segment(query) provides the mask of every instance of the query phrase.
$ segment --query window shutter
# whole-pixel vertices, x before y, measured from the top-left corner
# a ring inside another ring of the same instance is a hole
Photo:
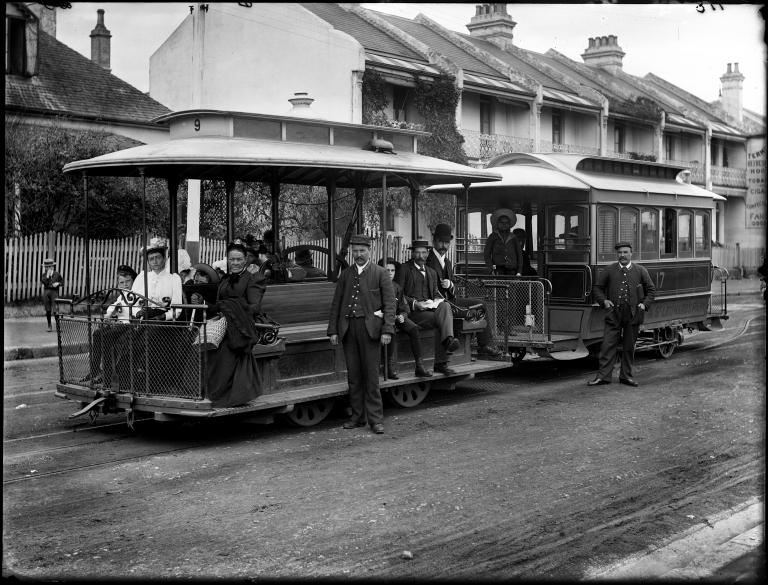
[[[632,243],[633,249],[637,249],[638,225],[638,211],[632,208],[622,208],[620,214],[619,241],[628,241]]]
[[[598,253],[600,259],[612,259],[614,255],[614,247],[617,241],[616,234],[616,218],[617,214],[615,209],[604,207],[599,209],[598,214]]]

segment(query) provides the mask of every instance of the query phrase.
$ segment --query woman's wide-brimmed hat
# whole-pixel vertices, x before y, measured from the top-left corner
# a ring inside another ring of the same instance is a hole
[[[506,208],[499,208],[494,211],[491,216],[491,223],[494,230],[500,217],[506,216],[510,222],[510,226],[513,226],[516,222],[516,216],[515,212],[510,209]]]
[[[147,255],[153,252],[160,252],[165,254],[168,248],[168,240],[165,238],[158,237],[154,237],[149,240],[147,247],[144,251]]]
[[[200,272],[207,275],[210,283],[219,283],[220,279],[218,272],[211,266],[205,263],[197,263],[192,266],[196,272]]]
[[[50,258],[45,258],[43,262],[44,267],[45,266],[49,266],[56,265],[56,261]]]

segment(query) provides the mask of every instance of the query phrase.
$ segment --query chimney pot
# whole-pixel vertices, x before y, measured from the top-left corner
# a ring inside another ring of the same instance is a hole
[[[739,65],[737,61],[735,64],[734,62],[734,73],[739,73],[739,69],[738,65]]]
[[[104,9],[97,9],[97,24],[90,34],[91,42],[91,60],[108,71],[111,71],[110,65],[111,39],[111,34],[104,24]]]
[[[731,73],[732,71],[732,67],[731,63],[728,63],[727,66],[727,73]]]

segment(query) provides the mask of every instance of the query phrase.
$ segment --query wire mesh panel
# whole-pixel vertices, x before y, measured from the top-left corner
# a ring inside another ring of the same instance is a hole
[[[486,279],[469,279],[457,278],[457,296],[481,299],[486,307],[486,316],[495,342],[512,341],[546,341],[547,335],[544,319],[544,283],[538,280]]]
[[[61,382],[85,385],[91,388],[112,390],[146,396],[162,396],[193,399],[201,399],[203,394],[204,352],[200,352],[200,345],[194,343],[198,338],[198,325],[171,321],[151,321],[123,323],[77,316],[58,316],[57,320],[60,340],[60,368]],[[66,348],[81,347],[76,353]]]

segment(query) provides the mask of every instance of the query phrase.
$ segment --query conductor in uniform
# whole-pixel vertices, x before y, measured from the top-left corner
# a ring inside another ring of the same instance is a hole
[[[383,407],[379,384],[380,344],[388,345],[394,332],[395,299],[392,282],[386,269],[370,261],[370,241],[366,235],[353,235],[350,239],[350,248],[354,263],[340,274],[332,302],[327,333],[333,346],[341,340],[345,357],[352,415],[342,428],[349,429],[369,424],[374,433],[380,434],[384,432],[383,417]]]
[[[592,290],[595,301],[606,309],[604,336],[599,354],[599,368],[596,378],[587,383],[591,386],[611,383],[613,367],[617,357],[618,347],[622,348],[621,364],[619,382],[636,388],[639,384],[633,379],[634,350],[640,324],[644,321],[646,311],[654,300],[656,289],[648,272],[643,266],[632,262],[632,244],[623,240],[615,245],[619,261],[609,265],[600,274]]]

